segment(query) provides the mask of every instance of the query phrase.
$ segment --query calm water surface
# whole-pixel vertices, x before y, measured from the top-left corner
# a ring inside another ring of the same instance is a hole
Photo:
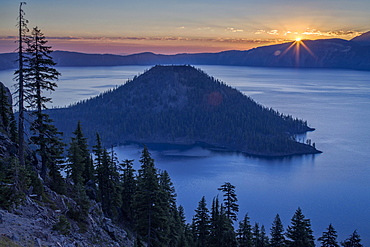
[[[276,213],[279,213],[285,227],[290,224],[290,220],[296,209],[301,207],[306,217],[311,219],[312,227],[316,237],[320,236],[330,223],[337,229],[340,241],[344,240],[357,228],[365,246],[370,246],[370,81],[370,72],[333,70],[256,68],[219,66],[198,66],[210,75],[240,90],[261,104],[305,120],[317,130],[300,138],[310,138],[323,153],[318,155],[309,155],[278,159],[266,159],[250,157],[237,153],[221,153],[198,148],[173,148],[161,149],[150,147],[158,168],[169,172],[178,194],[178,203],[184,206],[189,221],[203,194],[210,206],[214,196],[219,194],[217,188],[225,182],[229,182],[236,186],[240,209],[239,216],[240,220],[248,211],[252,223],[257,222],[265,225],[268,232]],[[64,106],[79,100],[88,98],[118,85],[149,68],[145,66],[124,66],[120,67],[74,68],[58,68],[62,74],[57,91],[52,94],[55,106]],[[133,146],[124,146],[115,148],[120,159],[135,159],[137,169],[141,147]],[[0,80],[9,86],[13,83],[11,79],[13,71],[0,71]]]

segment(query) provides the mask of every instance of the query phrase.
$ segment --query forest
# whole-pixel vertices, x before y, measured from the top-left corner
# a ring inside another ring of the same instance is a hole
[[[307,126],[307,122],[279,112],[261,105],[239,91],[212,77],[200,70],[188,65],[170,66],[158,65],[127,82],[123,85],[90,99],[78,102],[66,108],[51,109],[47,111],[59,129],[66,134],[64,140],[68,140],[76,122],[80,120],[84,127],[86,135],[90,140],[94,140],[94,135],[98,130],[106,146],[119,145],[127,141],[142,143],[160,143],[192,145],[198,143],[204,143],[227,150],[244,152],[248,154],[266,156],[280,156],[298,154],[319,153],[314,143],[299,143],[294,139],[295,134],[315,130]]]
[[[74,202],[67,205],[68,210],[61,212],[55,220],[52,230],[68,237],[73,231],[84,232],[90,227],[88,220],[95,206],[100,205],[103,215],[119,226],[132,233],[133,246],[203,247],[208,246],[248,246],[252,247],[273,246],[310,247],[316,245],[310,220],[305,217],[300,207],[292,216],[290,224],[285,230],[278,214],[274,219],[269,234],[265,226],[251,223],[248,213],[238,222],[239,206],[235,187],[229,181],[222,184],[218,189],[222,194],[222,198],[214,197],[210,208],[204,196],[200,200],[191,222],[187,222],[183,206],[177,206],[175,189],[167,172],[158,170],[148,148],[144,146],[139,161],[141,165],[137,172],[133,167],[133,160],[117,160],[114,150],[107,149],[98,130],[92,140],[85,136],[83,122],[76,121],[68,141],[64,143],[62,137],[63,133],[55,126],[52,119],[46,112],[46,104],[52,99],[45,96],[45,91],[53,91],[57,86],[56,82],[60,74],[54,67],[55,63],[50,55],[52,51],[44,35],[38,27],[33,28],[30,35],[20,7],[19,24],[20,35],[19,48],[19,67],[15,72],[17,82],[18,128],[12,107],[11,95],[2,84],[0,88],[0,207],[10,211],[29,200],[60,211],[52,200],[48,189]],[[262,109],[269,114],[262,116],[283,123],[286,118],[289,124],[278,124],[264,130],[264,135],[284,141],[281,136],[274,136],[274,128],[295,133],[307,129],[306,123],[280,114],[270,109],[265,109],[253,103],[252,107]],[[362,246],[360,236],[356,230],[345,240],[338,242],[336,230],[331,223],[318,239],[321,246]],[[212,112],[218,105],[220,99],[217,94],[211,97],[211,103],[204,106],[206,111]],[[242,97],[235,89],[235,95],[228,100]],[[182,99],[173,99],[178,108]],[[30,137],[25,132],[25,126],[29,126]],[[142,135],[151,134],[145,131],[144,124]],[[190,66],[179,66],[186,71]],[[247,117],[240,116],[243,121],[248,121]],[[143,97],[143,104],[150,103]],[[157,124],[154,120],[146,124]],[[29,125],[25,125],[25,120],[30,121]],[[259,128],[257,124],[250,128]],[[104,94],[97,97],[105,98]],[[257,118],[257,113],[251,115]],[[91,149],[88,143],[93,143]]]

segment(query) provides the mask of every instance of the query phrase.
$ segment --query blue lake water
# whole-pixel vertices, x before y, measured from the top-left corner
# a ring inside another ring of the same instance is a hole
[[[240,220],[248,211],[252,223],[257,222],[264,225],[268,231],[276,214],[279,213],[286,228],[289,224],[292,216],[297,208],[301,207],[306,217],[310,218],[316,239],[331,222],[338,232],[338,240],[343,241],[357,228],[365,246],[370,246],[370,72],[343,70],[292,69],[236,67],[230,66],[197,66],[210,75],[240,90],[261,104],[278,110],[283,113],[307,120],[309,125],[317,129],[300,138],[310,138],[323,153],[316,155],[295,156],[290,158],[268,159],[249,157],[242,154],[216,152],[200,148],[184,148],[150,149],[158,168],[169,172],[178,194],[178,203],[185,207],[187,218],[190,220],[199,201],[204,194],[209,206],[214,196],[220,194],[216,189],[226,181],[235,185],[240,207],[239,216]],[[55,106],[64,106],[79,100],[88,98],[122,83],[149,68],[148,66],[123,66],[122,67],[58,68],[62,74],[57,91],[52,94]],[[137,169],[141,147],[130,145],[115,148],[119,159],[135,159]],[[0,80],[8,86],[13,84],[12,77],[13,71],[0,71]]]

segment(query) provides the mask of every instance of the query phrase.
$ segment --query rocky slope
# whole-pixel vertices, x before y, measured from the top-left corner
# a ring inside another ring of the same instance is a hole
[[[93,246],[133,246],[132,236],[126,231],[112,223],[110,219],[104,217],[99,204],[94,203],[90,209],[88,217],[85,223],[82,231],[81,222],[76,222],[64,216],[69,209],[75,206],[75,202],[68,197],[59,195],[45,187],[46,193],[50,201],[49,203],[40,203],[40,201],[33,199],[32,195],[28,195],[23,204],[9,211],[4,210],[0,210],[0,246],[35,246],[39,247],[44,246],[61,246],[65,247],[80,246],[84,246],[88,247]]]

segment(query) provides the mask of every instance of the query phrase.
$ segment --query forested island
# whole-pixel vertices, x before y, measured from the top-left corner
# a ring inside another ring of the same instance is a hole
[[[73,131],[74,122],[81,121],[87,137],[92,140],[98,131],[107,146],[122,144],[126,142],[149,143],[162,143],[192,145],[200,143],[230,151],[238,151],[253,155],[270,156],[280,156],[298,154],[319,153],[314,144],[310,145],[296,142],[293,135],[314,130],[303,121],[262,106],[235,89],[191,66],[162,66],[158,65],[123,85],[90,99],[79,102],[66,108],[54,109],[46,111],[54,119],[56,127],[65,133],[66,140]]]

